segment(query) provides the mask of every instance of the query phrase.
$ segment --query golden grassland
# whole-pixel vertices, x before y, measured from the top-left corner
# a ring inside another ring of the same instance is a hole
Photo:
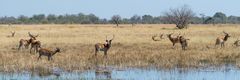
[[[232,46],[233,42],[240,36],[240,25],[203,25],[192,25],[187,29],[179,30],[174,27],[174,25],[166,24],[140,24],[132,27],[131,25],[121,25],[117,27],[113,25],[55,25],[47,25],[0,25],[0,40],[1,44],[0,49],[0,71],[10,72],[27,71],[34,71],[41,68],[49,68],[58,67],[68,71],[93,69],[97,66],[112,66],[120,68],[131,67],[140,67],[144,68],[149,67],[153,67],[163,69],[169,69],[178,67],[183,68],[196,68],[214,66],[220,66],[226,64],[230,64],[240,66],[240,52],[238,47]],[[53,48],[57,47],[61,48],[61,52],[53,56],[53,61],[47,61],[47,58],[43,56],[41,60],[37,60],[39,54],[30,54],[28,49],[26,49],[19,51],[17,49],[20,39],[29,39],[27,32],[40,35],[37,39],[41,41],[43,48],[55,49]],[[190,39],[189,46],[186,51],[181,50],[179,43],[174,50],[170,41],[166,38],[160,41],[154,41],[150,38],[155,34],[159,34],[161,33],[167,34],[172,33],[179,34],[177,33],[185,34],[186,37]],[[94,57],[94,44],[100,42],[105,42],[105,38],[106,34],[110,39],[114,33],[115,37],[112,43],[113,44],[111,48],[108,52],[108,59],[103,59],[103,52],[99,53],[97,57]],[[223,35],[222,31],[228,32],[231,36],[227,42],[225,48],[219,49],[214,46],[216,37]],[[10,31],[16,31],[15,37],[7,37],[10,33]]]

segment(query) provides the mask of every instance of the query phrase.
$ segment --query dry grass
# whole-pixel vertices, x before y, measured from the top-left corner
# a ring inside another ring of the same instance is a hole
[[[174,25],[165,25],[137,25],[133,27],[129,25],[121,25],[118,29],[112,25],[13,25],[10,27],[6,25],[0,25],[0,39],[1,43],[0,50],[0,71],[12,72],[23,71],[33,71],[37,69],[58,67],[64,69],[68,71],[79,70],[94,69],[98,65],[102,65],[113,66],[121,68],[128,67],[154,67],[166,69],[178,67],[187,68],[195,68],[213,66],[220,66],[228,63],[239,66],[240,53],[238,48],[232,46],[233,42],[240,36],[240,25],[218,25],[214,26],[210,25],[191,25],[190,29],[185,29],[181,30],[175,29]],[[28,39],[27,32],[30,32],[41,35],[37,39],[43,43],[42,47],[53,49],[56,47],[60,47],[63,51],[53,56],[54,61],[47,61],[47,57],[43,57],[39,61],[37,60],[38,54],[30,54],[28,50],[17,51],[18,43],[19,39]],[[172,49],[172,43],[167,39],[157,42],[152,41],[151,36],[155,34],[163,33],[167,34],[172,32],[186,34],[186,37],[190,39],[189,46],[186,51],[182,51],[179,44],[177,46],[175,49]],[[109,50],[108,59],[109,60],[103,59],[103,53],[100,53],[97,58],[92,56],[94,53],[94,44],[98,42],[105,42],[105,37],[107,34],[110,38],[115,33],[115,39],[113,42],[112,48]],[[226,47],[222,49],[218,49],[214,48],[215,40],[217,36],[222,35],[223,30],[227,32],[232,36],[226,43]],[[15,37],[11,38],[7,37],[10,33],[10,31],[16,31]]]

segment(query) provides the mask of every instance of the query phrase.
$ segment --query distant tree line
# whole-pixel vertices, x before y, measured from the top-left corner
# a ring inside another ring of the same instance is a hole
[[[88,14],[78,13],[80,14],[75,14],[57,15],[51,14],[47,15],[43,14],[37,14],[30,17],[22,15],[21,15],[18,17],[7,17],[9,16],[0,17],[0,24],[134,24],[167,24],[172,23],[171,21],[167,20],[166,19],[167,15],[158,16],[146,15],[141,15],[143,16],[137,15],[133,15],[132,17],[128,18],[123,18],[119,15],[113,15],[111,18],[111,19],[100,18],[97,16],[93,14]],[[235,24],[239,24],[240,22],[240,17],[238,16],[225,16],[227,15],[221,12],[217,12],[212,16],[207,16],[203,14],[193,16],[190,21],[189,23],[194,24],[224,24],[228,23]]]

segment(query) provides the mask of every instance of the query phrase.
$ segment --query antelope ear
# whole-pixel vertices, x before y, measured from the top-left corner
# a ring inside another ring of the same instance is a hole
[[[29,37],[33,38],[33,35],[29,32],[28,31]]]

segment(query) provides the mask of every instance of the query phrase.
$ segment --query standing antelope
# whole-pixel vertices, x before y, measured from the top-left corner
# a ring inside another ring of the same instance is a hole
[[[112,40],[114,39],[115,35],[113,35],[113,38],[109,40],[108,40],[106,35],[106,43],[102,44],[104,43],[96,43],[95,46],[95,56],[97,56],[97,54],[99,51],[103,51],[104,52],[104,56],[107,57],[107,51],[110,49]]]
[[[45,56],[49,57],[48,58],[48,61],[53,60],[52,57],[54,55],[59,52],[60,52],[60,49],[59,48],[55,48],[57,49],[53,51],[54,50],[51,50],[42,48],[39,50],[39,54],[38,61],[40,59],[42,55]]]
[[[179,36],[180,38],[180,34],[176,37],[172,37],[172,35],[173,33],[169,34],[167,34],[167,36],[172,43],[173,44],[173,48],[174,48],[176,43],[180,43]]]
[[[18,50],[19,50],[24,46],[27,50],[29,46],[30,45],[33,38],[31,38],[28,40],[24,39],[20,39],[19,44]]]
[[[218,37],[217,37],[216,41],[215,46],[220,45],[221,45],[221,48],[225,46],[225,44],[224,44],[228,39],[230,36],[229,34],[224,31],[222,32],[226,35]]]
[[[29,33],[31,32],[28,32],[30,39],[26,40],[28,39],[20,39],[19,44],[18,50],[19,50],[24,46],[27,50],[29,46],[32,42],[32,41],[36,40],[36,37],[38,36],[34,36]]]
[[[29,35],[33,40],[30,41],[31,45],[30,52],[31,54],[32,48],[34,48],[34,52],[38,52],[38,50],[41,46],[41,42],[36,40],[36,37],[40,36],[38,35],[32,35],[29,31],[28,33]]]
[[[32,48],[34,48],[34,52],[36,52],[37,53],[39,48],[41,48],[41,43],[42,42],[38,41],[35,40],[31,42],[30,54],[32,50]]]

